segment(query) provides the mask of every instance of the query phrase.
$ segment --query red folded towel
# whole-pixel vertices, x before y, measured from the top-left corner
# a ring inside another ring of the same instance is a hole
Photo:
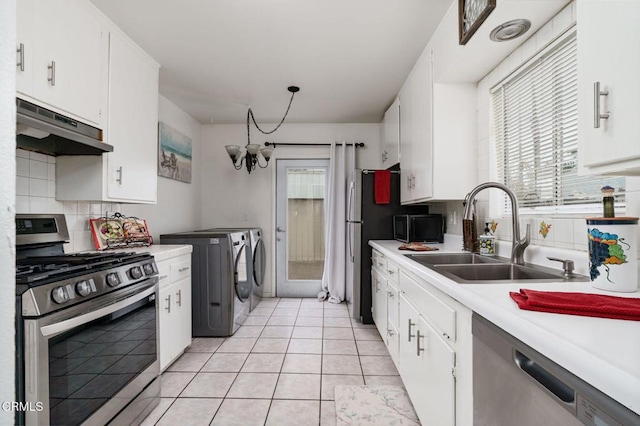
[[[640,321],[640,298],[633,298],[612,296],[596,294],[539,291],[527,289],[521,289],[519,293],[510,292],[510,297],[516,302],[520,309],[564,314]]]
[[[375,194],[374,199],[376,204],[390,204],[391,180],[391,172],[388,170],[377,170],[374,174],[374,192]]]

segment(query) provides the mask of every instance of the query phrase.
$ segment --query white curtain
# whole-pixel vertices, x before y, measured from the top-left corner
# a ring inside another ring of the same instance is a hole
[[[338,143],[333,142],[331,147],[327,194],[325,257],[322,285],[323,291],[317,296],[321,299],[327,299],[333,303],[339,303],[345,300],[348,285],[351,285],[350,262],[348,250],[347,219],[347,201],[349,185],[353,182],[355,173],[355,144],[347,146],[346,142]]]

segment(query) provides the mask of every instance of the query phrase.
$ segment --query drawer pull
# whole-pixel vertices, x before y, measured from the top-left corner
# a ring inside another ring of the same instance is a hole
[[[424,352],[424,348],[420,348],[420,339],[422,339],[426,336],[420,334],[420,332],[419,330],[417,331],[416,348],[417,349],[416,354],[418,356],[420,356],[421,352]]]
[[[413,334],[412,333],[412,327],[413,327],[417,324],[413,322],[412,323],[411,319],[408,319],[408,342],[411,342],[411,339],[416,336]]]
[[[180,268],[179,271],[179,272],[183,272],[189,270],[189,267],[182,267],[184,268]]]
[[[443,333],[443,337],[445,337],[445,338],[450,340],[451,338],[447,333]]]
[[[388,274],[392,275],[396,273],[395,272],[394,270],[388,270]]]
[[[394,296],[394,293],[391,291],[387,291],[388,296],[391,298],[395,297]]]
[[[168,275],[162,275],[158,277],[160,279],[158,280],[163,280],[168,278]]]
[[[388,329],[387,331],[387,335],[390,337],[392,337],[396,334],[395,333],[392,329]]]

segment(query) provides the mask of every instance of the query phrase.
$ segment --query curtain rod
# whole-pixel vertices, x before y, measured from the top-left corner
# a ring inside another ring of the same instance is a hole
[[[269,142],[265,142],[265,146],[272,146],[275,148],[278,146],[331,146],[331,143],[283,143]],[[346,143],[347,146],[352,146],[353,144],[357,148],[365,147],[365,143]],[[342,143],[339,144],[342,145]]]

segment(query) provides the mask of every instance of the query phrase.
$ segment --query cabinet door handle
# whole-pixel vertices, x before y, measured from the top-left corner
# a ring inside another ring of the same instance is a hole
[[[177,305],[181,307],[181,289],[179,289],[176,293],[177,298],[176,303]]]
[[[600,113],[601,107],[600,100],[602,96],[608,96],[609,92],[606,90],[600,90],[600,82],[595,82],[594,85],[594,128],[599,128],[600,126],[601,119],[608,119],[610,115],[608,111],[604,113]]]
[[[169,294],[165,299],[165,300],[167,303],[165,310],[167,310],[168,313],[170,313],[171,300],[170,302],[171,297]]]
[[[419,356],[420,356],[421,352],[424,352],[424,348],[421,348],[420,345],[420,339],[424,339],[425,335],[421,335],[420,331],[418,329],[417,333],[416,346],[416,355]]]
[[[411,339],[416,336],[413,334],[412,333],[412,326],[413,328],[416,324],[411,321],[411,319],[408,319],[408,342],[411,342]]]
[[[55,61],[51,61],[51,65],[47,65],[49,66],[47,67],[50,72],[50,74],[48,78],[49,83],[50,81],[51,86],[55,86],[56,84],[56,66]]]
[[[395,273],[395,271],[393,270],[387,270],[388,274],[390,275],[394,275]]]
[[[122,185],[123,181],[123,169],[121,165],[116,171],[116,172],[118,175],[116,182]]]
[[[387,331],[387,335],[390,337],[392,337],[396,334],[395,333],[392,329],[388,329]]]
[[[17,67],[19,67],[20,71],[24,71],[24,44],[22,43],[20,43],[18,48],[17,51],[19,58],[17,63]]]
[[[391,298],[395,297],[394,296],[394,293],[391,291],[387,291],[388,296]]]

